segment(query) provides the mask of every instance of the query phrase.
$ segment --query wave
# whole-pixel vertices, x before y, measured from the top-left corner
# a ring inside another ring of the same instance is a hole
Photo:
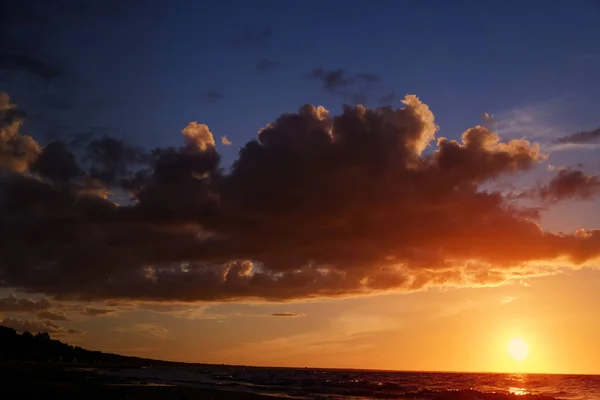
[[[487,392],[471,389],[445,390],[435,390],[423,389],[415,392],[402,394],[399,398],[421,400],[557,400],[557,398],[545,395],[535,394],[502,393],[496,392]]]
[[[490,374],[385,372],[360,371],[252,368],[231,367],[215,368],[202,369],[186,368],[152,368],[148,370],[123,370],[118,373],[110,372],[108,374],[172,384],[250,392],[278,397],[325,400],[370,399],[445,400],[600,400],[600,376],[573,376]]]

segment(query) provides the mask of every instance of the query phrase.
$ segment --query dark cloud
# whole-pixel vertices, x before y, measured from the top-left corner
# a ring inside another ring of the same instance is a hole
[[[590,131],[586,131],[574,133],[560,138],[555,141],[556,144],[583,144],[600,142],[600,128]]]
[[[0,281],[6,286],[44,293],[60,299],[129,299],[163,301],[227,301],[252,298],[276,300],[357,295],[389,290],[411,291],[433,286],[472,286],[495,285],[546,273],[558,258],[563,266],[594,262],[600,255],[600,230],[561,234],[543,231],[530,210],[517,208],[500,192],[484,189],[499,176],[527,171],[544,158],[537,146],[525,140],[504,141],[481,125],[467,130],[458,141],[435,137],[437,130],[432,111],[415,96],[406,96],[403,108],[346,106],[339,115],[331,115],[322,107],[303,105],[297,113],[282,114],[242,147],[236,160],[228,173],[221,166],[213,135],[207,126],[193,121],[182,130],[182,145],[154,150],[140,159],[136,153],[116,151],[117,158],[98,151],[95,159],[84,158],[78,165],[84,177],[95,176],[98,187],[90,188],[85,178],[58,180],[43,176],[27,162],[2,164],[0,179]],[[132,200],[116,205],[107,191],[127,190]],[[137,176],[136,185],[123,177]],[[118,171],[106,175],[93,170]]]
[[[0,4],[0,82],[12,90],[20,90],[20,102],[27,104],[29,115],[29,129],[33,132],[45,132],[48,140],[65,139],[74,129],[78,129],[83,115],[96,115],[102,101],[108,98],[90,98],[93,94],[88,85],[90,77],[82,71],[80,62],[90,50],[90,42],[98,42],[93,37],[122,24],[121,17],[139,18],[138,0],[124,2],[119,0],[60,0],[56,1],[34,0],[2,0]],[[78,40],[86,36],[88,40]]]
[[[270,314],[270,316],[277,317],[303,317],[306,315],[303,313],[295,313],[287,312],[284,312],[280,313],[274,313]]]
[[[220,92],[213,90],[211,90],[204,93],[203,94],[203,99],[208,102],[214,102],[223,98],[222,92],[221,94]]]
[[[10,328],[14,329],[18,332],[22,332],[27,331],[33,333],[45,332],[50,333],[62,333],[66,332],[64,328],[60,325],[52,321],[48,320],[27,320],[15,318],[4,318],[0,320],[0,324]]]
[[[357,92],[349,95],[349,98],[352,104],[365,104],[367,101],[368,97],[367,93],[361,92]]]
[[[251,47],[261,47],[266,45],[270,40],[272,36],[272,30],[269,28],[261,28],[259,29],[247,29],[239,35],[234,40],[234,44],[238,46]]]
[[[0,298],[0,312],[30,312],[30,313],[48,310],[53,306],[52,302],[45,298],[40,299],[39,301],[35,301],[29,298],[21,298],[17,297],[15,293],[11,293],[8,297]]]
[[[530,196],[537,197],[545,201],[552,202],[556,202],[569,199],[589,200],[600,193],[600,177],[589,175],[580,170],[566,169],[560,169],[554,178],[548,184],[544,185],[539,188],[527,193]]]
[[[349,99],[356,104],[362,104],[366,103],[368,92],[374,84],[378,84],[382,82],[381,76],[371,73],[360,73],[348,75],[343,69],[331,70],[326,70],[318,68],[306,75],[307,78],[319,80],[322,84],[324,89],[334,94],[343,96]]]
[[[84,332],[84,331],[77,329],[71,328],[67,330],[67,334],[83,334]]]
[[[348,87],[360,82],[372,83],[381,82],[381,79],[378,75],[370,73],[360,73],[352,75],[347,75],[343,69],[332,70],[328,71],[321,68],[318,68],[307,74],[307,78],[316,79],[322,82],[324,89],[334,92]]]
[[[20,54],[0,54],[0,70],[15,71],[20,71],[29,73],[45,80],[52,80],[62,76],[64,73],[63,69],[51,64],[46,61],[36,58],[30,55]]]
[[[37,315],[39,319],[43,320],[62,321],[71,321],[71,319],[62,311],[47,310],[41,312]]]
[[[58,112],[70,110],[74,108],[71,99],[66,98],[57,94],[52,95],[48,93],[44,93],[35,99],[35,104],[39,107],[46,110],[54,112]]]
[[[101,138],[92,140],[84,147],[85,152],[83,160],[89,164],[89,171],[88,176],[93,179],[108,185],[136,186],[144,172],[139,167],[146,164],[151,156],[145,152],[142,148],[131,145],[122,140],[110,137],[105,135]]]
[[[111,309],[102,308],[86,307],[81,307],[80,310],[81,314],[88,316],[99,316],[112,314],[116,312],[115,310]]]
[[[48,81],[53,81],[66,75],[69,71],[62,63],[63,59],[58,59],[54,55],[59,52],[61,39],[65,29],[70,29],[77,23],[104,15],[109,15],[114,18],[125,13],[127,9],[133,9],[130,4],[126,8],[122,2],[115,0],[92,0],[83,2],[76,0],[64,0],[51,2],[40,0],[8,0],[2,2],[2,12],[0,12],[0,34],[2,38],[0,42],[0,70],[11,72],[24,73]]]
[[[258,72],[262,74],[274,69],[282,65],[278,62],[265,58],[264,58],[257,64],[256,68]]]
[[[39,173],[43,177],[58,182],[67,182],[75,179],[81,176],[81,172],[74,154],[68,150],[67,145],[61,141],[54,141],[46,145],[35,162],[31,167],[32,171]]]
[[[43,50],[53,38],[53,33],[50,27],[51,15],[57,16],[61,14],[60,7],[49,7],[41,2],[30,1],[9,1],[2,2],[2,10],[0,18],[0,33],[2,37],[0,44],[0,69],[9,72],[23,72],[45,80],[52,80],[63,75],[64,71]]]

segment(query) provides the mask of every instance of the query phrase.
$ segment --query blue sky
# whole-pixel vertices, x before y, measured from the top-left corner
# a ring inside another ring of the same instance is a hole
[[[180,143],[179,131],[190,121],[206,122],[216,136],[228,135],[234,146],[222,150],[227,165],[235,156],[236,150],[281,113],[295,111],[304,103],[321,104],[334,112],[353,99],[327,92],[317,81],[305,77],[316,68],[327,70],[343,69],[346,74],[373,73],[383,80],[367,91],[367,105],[376,106],[383,95],[395,93],[394,106],[406,93],[415,93],[434,111],[442,136],[457,137],[464,129],[480,122],[483,111],[507,118],[516,111],[536,108],[535,123],[550,121],[561,131],[592,129],[598,125],[596,93],[600,90],[600,79],[595,79],[600,63],[598,18],[600,11],[597,3],[585,1],[539,5],[534,2],[434,2],[376,1],[371,4],[355,1],[296,2],[176,1],[171,4],[155,2],[151,5],[130,3],[119,15],[78,21],[66,28],[63,37],[47,47],[72,75],[28,92],[29,97],[44,91],[53,95],[76,94],[77,104],[68,117],[77,116],[81,126],[101,126],[148,147]],[[264,58],[278,64],[261,75],[256,66]],[[26,107],[32,99],[15,90],[12,99]],[[206,100],[206,92],[218,92],[222,97],[212,101]]]

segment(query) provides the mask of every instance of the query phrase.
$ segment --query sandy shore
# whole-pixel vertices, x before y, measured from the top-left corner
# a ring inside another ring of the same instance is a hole
[[[161,399],[172,400],[199,400],[203,399],[222,400],[229,399],[252,400],[274,400],[273,396],[264,396],[252,393],[228,391],[181,386],[173,386],[133,383],[121,378],[100,377],[91,371],[70,371],[59,365],[10,363],[12,364],[0,364],[0,377],[2,398],[13,399],[22,399],[97,400],[119,400],[123,399],[134,400],[157,400]]]

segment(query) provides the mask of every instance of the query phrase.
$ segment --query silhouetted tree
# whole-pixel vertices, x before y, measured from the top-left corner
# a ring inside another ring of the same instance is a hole
[[[76,347],[63,343],[58,340],[53,340],[47,332],[38,333],[34,335],[26,331],[19,335],[14,329],[0,325],[0,361],[17,361],[60,362],[96,363],[113,364],[146,364],[150,361],[154,364],[168,363],[154,360],[149,360],[135,357],[130,357],[87,350],[80,347]]]
[[[35,335],[35,339],[38,340],[50,340],[50,336],[49,333],[45,332],[40,332]]]

